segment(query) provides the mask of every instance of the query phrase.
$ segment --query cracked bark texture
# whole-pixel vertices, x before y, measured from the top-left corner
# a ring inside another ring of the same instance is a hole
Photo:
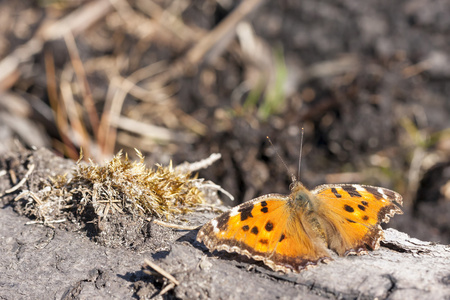
[[[123,247],[110,248],[92,242],[83,230],[75,231],[26,224],[29,219],[14,212],[11,205],[6,202],[10,196],[5,196],[3,200],[4,205],[0,212],[0,299],[129,299],[133,298],[202,299],[414,299],[450,299],[450,247],[418,240],[393,229],[385,230],[386,238],[380,249],[363,256],[333,257],[334,261],[298,274],[284,274],[271,271],[262,264],[237,255],[220,252],[209,253],[203,245],[195,242],[197,230],[191,231],[172,230],[173,234],[157,235],[158,231],[166,233],[167,229],[152,223],[153,237],[146,241],[157,246],[138,251]],[[36,164],[35,174],[23,187],[32,190],[38,186],[33,180],[71,167],[73,163],[53,156],[47,151],[38,151],[33,153],[35,162],[41,160],[47,163]],[[149,259],[173,275],[181,283],[161,296],[157,294],[169,283],[159,275],[146,275],[141,268],[145,257]],[[182,216],[193,224],[201,225],[214,216],[210,211]],[[0,182],[0,191],[11,187],[7,179],[2,175]],[[20,163],[9,164],[17,170],[23,169]],[[167,239],[161,244],[161,236]]]

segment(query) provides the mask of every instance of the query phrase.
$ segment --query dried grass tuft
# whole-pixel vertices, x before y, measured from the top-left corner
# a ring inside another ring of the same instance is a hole
[[[70,212],[74,213],[78,216],[94,213],[90,218],[105,218],[108,214],[125,213],[142,216],[148,218],[162,218],[169,219],[175,215],[187,213],[195,207],[203,203],[202,184],[209,184],[181,168],[156,164],[156,168],[148,168],[144,163],[144,157],[139,150],[135,150],[140,160],[132,161],[121,151],[110,160],[103,165],[99,165],[90,160],[87,164],[81,161],[82,155],[72,171],[71,176],[67,174],[54,177],[44,183],[42,188],[37,192],[24,191],[15,199],[28,198],[25,210],[26,214],[34,216],[45,224],[50,224],[55,220],[67,217]]]

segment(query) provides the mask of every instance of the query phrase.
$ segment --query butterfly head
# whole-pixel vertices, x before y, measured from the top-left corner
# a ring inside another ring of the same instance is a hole
[[[291,193],[289,197],[291,202],[295,207],[299,208],[303,208],[307,210],[313,210],[313,199],[314,197],[304,185],[299,181],[294,181],[291,185]]]

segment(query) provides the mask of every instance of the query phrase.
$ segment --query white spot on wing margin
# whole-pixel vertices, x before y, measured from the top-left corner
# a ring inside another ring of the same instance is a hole
[[[218,224],[217,219],[216,221],[215,219],[211,221],[211,224],[213,228],[213,231],[216,235],[219,231],[219,228],[217,226]]]
[[[383,199],[380,201],[385,202],[385,198],[386,199],[388,198],[386,194],[384,193],[384,189],[382,188],[378,188],[377,191],[382,195]]]
[[[232,217],[236,216],[239,212],[239,206],[236,206],[229,211],[230,217]]]

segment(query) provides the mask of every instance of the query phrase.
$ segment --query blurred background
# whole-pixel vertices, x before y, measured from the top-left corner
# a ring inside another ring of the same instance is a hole
[[[73,0],[3,1],[0,5],[0,153],[13,150],[18,142],[26,146],[47,147],[59,155],[76,160],[82,147],[85,157],[101,163],[121,149],[133,156],[135,147],[143,152],[149,165],[199,161],[213,153],[221,153],[223,158],[199,175],[219,184],[235,196],[234,205],[266,193],[288,193],[292,174],[297,175],[301,132],[305,128],[300,180],[309,188],[325,183],[359,183],[381,186],[395,190],[404,196],[404,215],[395,217],[388,225],[425,240],[450,244],[450,2],[445,0],[380,1],[334,0],[235,1],[231,0]],[[286,163],[287,169],[278,157],[277,151]]]

